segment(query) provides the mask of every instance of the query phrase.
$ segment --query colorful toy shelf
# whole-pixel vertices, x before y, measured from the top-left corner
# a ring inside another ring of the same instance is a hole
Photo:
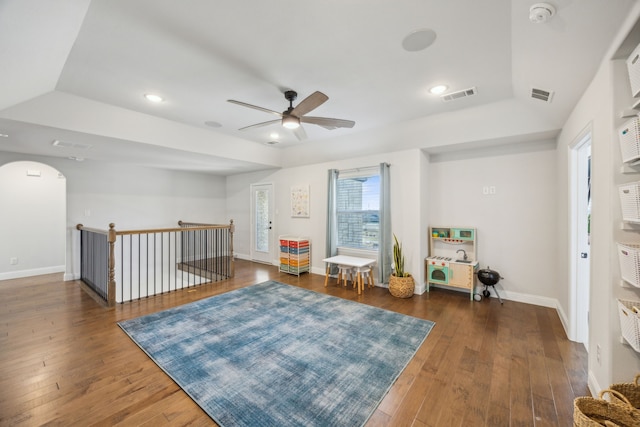
[[[280,264],[279,271],[300,276],[299,275],[310,270],[310,241],[308,238],[288,235],[279,236],[280,250]]]

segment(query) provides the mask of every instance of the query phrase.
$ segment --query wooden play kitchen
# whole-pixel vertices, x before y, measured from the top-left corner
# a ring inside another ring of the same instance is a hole
[[[427,293],[432,285],[443,285],[468,290],[472,301],[475,295],[475,273],[479,265],[477,258],[476,229],[463,227],[429,227],[429,255],[425,260],[425,273]],[[477,299],[481,298],[477,295]]]

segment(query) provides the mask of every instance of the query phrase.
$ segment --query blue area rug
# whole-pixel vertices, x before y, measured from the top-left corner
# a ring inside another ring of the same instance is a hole
[[[135,319],[119,322],[120,327],[220,426],[360,426],[365,423],[432,329],[435,323],[276,282],[269,281]]]

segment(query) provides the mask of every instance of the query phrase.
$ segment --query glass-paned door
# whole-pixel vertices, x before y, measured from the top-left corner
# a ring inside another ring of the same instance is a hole
[[[273,233],[273,191],[272,184],[251,184],[252,200],[252,216],[251,220],[252,226],[252,241],[251,258],[255,261],[268,263],[272,263]]]

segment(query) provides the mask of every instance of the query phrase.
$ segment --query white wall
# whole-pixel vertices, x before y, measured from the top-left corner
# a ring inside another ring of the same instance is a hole
[[[560,291],[553,274],[556,269],[555,231],[556,227],[556,194],[555,141],[538,141],[538,142],[468,151],[457,153],[432,155],[429,167],[429,215],[432,226],[477,227],[477,255],[481,269],[490,266],[504,277],[496,287],[502,296],[512,300],[523,301],[555,308]],[[483,187],[495,187],[495,194],[483,194]]]
[[[621,229],[622,219],[621,205],[618,193],[618,185],[640,181],[640,168],[636,167],[631,169],[630,173],[626,174],[621,173],[622,157],[616,130],[627,120],[615,117],[614,122],[614,132],[616,136],[609,145],[614,182],[609,194],[612,219],[611,227],[613,240],[610,249],[611,270],[612,274],[610,283],[611,299],[609,321],[612,326],[609,331],[614,333],[609,337],[612,348],[611,356],[612,372],[612,379],[622,381],[630,381],[640,370],[640,354],[634,351],[628,346],[620,345],[620,311],[617,305],[618,298],[640,302],[640,289],[628,285],[624,287],[620,286],[622,280],[618,257],[618,250],[615,242],[632,242],[640,244],[640,230],[636,227],[628,227],[628,231]],[[611,62],[611,80],[613,84],[613,110],[617,112],[621,111],[637,101],[631,97],[631,90],[628,81],[628,75],[625,61],[619,60]]]
[[[390,163],[391,184],[392,230],[402,240],[406,255],[407,268],[415,277],[418,284],[423,282],[422,260],[426,254],[423,250],[423,241],[426,230],[421,230],[421,198],[427,195],[422,185],[421,164],[424,155],[418,150],[403,151],[283,169],[267,172],[234,175],[227,178],[227,201],[228,215],[236,221],[235,249],[239,256],[245,258],[250,258],[250,234],[249,221],[250,199],[249,186],[253,183],[270,183],[274,185],[276,215],[274,220],[275,236],[286,234],[307,236],[311,239],[312,249],[311,267],[314,273],[324,274],[324,265],[326,238],[326,210],[328,170],[375,166],[382,162]],[[290,186],[308,184],[310,188],[310,218],[290,218]],[[274,247],[274,257],[273,264],[277,263],[278,249]]]
[[[620,123],[619,115],[622,109],[629,109],[631,99],[624,63],[620,60],[612,61],[607,56],[595,77],[567,121],[558,139],[557,161],[558,179],[558,212],[559,230],[557,241],[559,262],[556,276],[568,294],[561,299],[565,311],[569,310],[573,298],[568,274],[569,256],[569,238],[567,230],[571,220],[569,212],[569,148],[586,126],[591,125],[592,133],[592,189],[591,240],[591,286],[590,290],[588,368],[589,387],[594,395],[613,382],[629,382],[640,369],[640,356],[629,347],[622,344],[616,298],[631,296],[640,299],[638,291],[620,287],[620,275],[615,240],[640,237],[637,233],[620,231],[621,212],[617,189],[617,184],[640,178],[621,175],[620,170],[622,164],[619,144],[615,130]],[[622,40],[640,14],[640,6],[636,5],[628,23],[622,28],[618,40]]]
[[[177,227],[177,220],[213,223],[228,223],[229,218],[226,213],[226,199],[225,178],[206,174],[170,171],[119,164],[96,163],[91,161],[77,162],[60,158],[31,156],[4,152],[0,152],[0,165],[13,161],[27,159],[50,165],[65,174],[67,186],[66,226],[66,279],[79,278],[78,251],[78,233],[74,226],[80,223],[91,228],[108,229],[109,223],[115,223],[117,230],[148,228]]]
[[[417,291],[424,285],[424,258],[428,252],[427,230],[429,225],[472,226],[479,229],[479,258],[483,266],[489,265],[503,274],[503,295],[511,299],[555,307],[562,290],[552,276],[556,269],[555,245],[556,211],[555,142],[540,141],[533,143],[523,143],[517,146],[497,147],[454,154],[427,155],[417,149],[258,173],[236,175],[227,178],[228,214],[237,221],[235,248],[240,257],[249,258],[250,231],[248,226],[250,202],[249,184],[267,181],[274,184],[276,204],[275,234],[296,234],[310,237],[312,244],[312,271],[320,275],[324,272],[326,213],[327,170],[331,168],[344,169],[371,166],[383,162],[391,163],[392,215],[392,230],[402,240],[406,253],[408,270],[416,277]],[[289,190],[292,185],[310,184],[311,218],[290,218],[289,213]],[[482,195],[482,185],[496,185],[497,193],[491,197]],[[272,262],[277,265],[277,248]]]
[[[0,280],[42,274],[65,271],[66,178],[56,170],[45,164],[28,161],[19,161],[0,166],[0,198],[3,202],[1,211],[0,234]],[[10,264],[10,258],[15,258],[16,264]]]

